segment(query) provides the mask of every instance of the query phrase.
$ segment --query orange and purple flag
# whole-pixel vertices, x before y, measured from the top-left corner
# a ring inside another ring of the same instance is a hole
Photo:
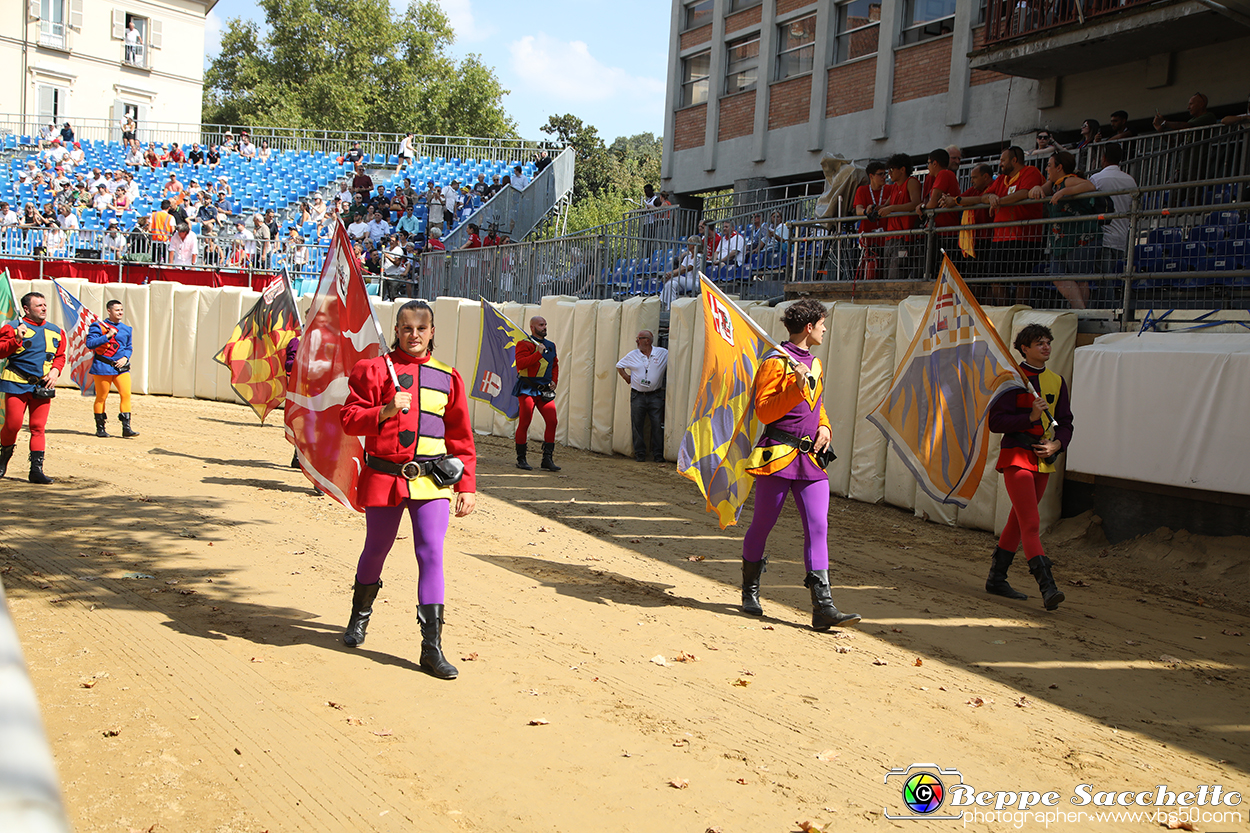
[[[754,378],[762,358],[776,347],[732,301],[700,273],[705,349],[697,396],[687,431],[679,448],[677,471],[695,482],[706,498],[708,511],[717,515],[721,529],[736,523],[754,480],[746,470],[748,459],[762,432],[762,426],[754,412]]]
[[[255,304],[237,324],[230,339],[213,358],[230,370],[232,387],[241,398],[249,404],[263,423],[268,414],[284,400],[286,393],[285,353],[289,342],[300,335],[299,317],[285,272],[268,284]]]
[[[966,507],[977,489],[987,461],[989,436],[988,413],[993,402],[1006,392],[1027,386],[1002,340],[946,255],[924,318],[893,379],[889,392],[867,419],[881,431],[916,478],[921,489],[936,501]]]

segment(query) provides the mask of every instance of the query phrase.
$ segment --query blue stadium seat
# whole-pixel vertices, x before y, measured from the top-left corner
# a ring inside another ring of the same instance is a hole
[[[1185,237],[1185,232],[1183,228],[1175,227],[1161,227],[1148,230],[1147,239],[1147,244],[1178,244],[1184,241]]]

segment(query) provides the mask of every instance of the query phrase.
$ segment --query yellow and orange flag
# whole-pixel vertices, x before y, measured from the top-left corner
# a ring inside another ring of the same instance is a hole
[[[721,529],[736,523],[754,480],[746,471],[748,459],[762,432],[762,426],[754,412],[754,378],[762,358],[776,347],[742,311],[704,276],[700,274],[703,319],[705,328],[705,350],[697,397],[686,434],[679,448],[677,470],[696,483],[707,500],[707,511],[717,515]]]
[[[889,392],[867,419],[881,431],[916,478],[919,486],[936,501],[966,507],[977,489],[987,461],[989,436],[988,413],[993,401],[1009,391],[1028,387],[1014,360],[948,257],[944,256],[941,272],[935,284],[924,318],[893,379]]]
[[[285,399],[287,379],[285,368],[285,356],[287,345],[300,335],[300,322],[292,293],[284,272],[268,284],[255,304],[237,324],[229,340],[213,359],[230,370],[232,388],[250,405],[262,422]]]

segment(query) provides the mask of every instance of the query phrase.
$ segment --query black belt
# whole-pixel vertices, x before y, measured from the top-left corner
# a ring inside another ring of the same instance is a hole
[[[429,476],[437,460],[413,461],[402,463],[397,463],[365,453],[365,462],[367,466],[383,473],[399,476],[412,480],[422,476]]]
[[[814,439],[807,437],[802,438],[767,424],[764,429],[764,436],[775,441],[797,448],[802,453],[809,453],[813,451],[814,447]]]

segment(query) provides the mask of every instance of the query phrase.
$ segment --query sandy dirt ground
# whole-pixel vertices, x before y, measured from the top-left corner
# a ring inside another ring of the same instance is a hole
[[[675,467],[559,449],[560,474],[517,472],[505,440],[479,438],[479,512],[453,524],[447,540],[447,654],[462,671],[458,681],[438,681],[417,669],[416,567],[407,530],[392,552],[366,644],[352,651],[340,643],[364,520],[312,491],[292,468],[278,413],[265,427],[243,406],[152,397],[135,400],[136,440],[94,438],[89,402],[63,392],[52,409],[47,469],[57,485],[35,488],[24,481],[25,438],[0,492],[0,570],[38,695],[73,823],[78,831],[723,831],[1016,829],[1003,819],[892,821],[884,814],[908,815],[895,769],[920,761],[955,770],[978,791],[1059,791],[1064,813],[1078,783],[1100,791],[1191,790],[1202,783],[1250,793],[1250,636],[1246,539],[1205,540],[1165,531],[1109,548],[1091,517],[1067,521],[1047,539],[1068,602],[1047,614],[1022,562],[1012,574],[1031,599],[1014,603],[983,593],[991,535],[926,523],[894,508],[833,500],[830,541],[834,600],[866,617],[858,631],[812,632],[796,514],[789,507],[770,541],[762,621],[737,613],[742,525],[722,532]],[[1095,820],[1090,807],[1048,825],[1061,830],[1159,830],[1158,819]],[[1193,825],[1202,831],[1249,830],[1246,802],[1239,818]],[[1045,829],[1046,820],[1028,816],[1022,829]]]

